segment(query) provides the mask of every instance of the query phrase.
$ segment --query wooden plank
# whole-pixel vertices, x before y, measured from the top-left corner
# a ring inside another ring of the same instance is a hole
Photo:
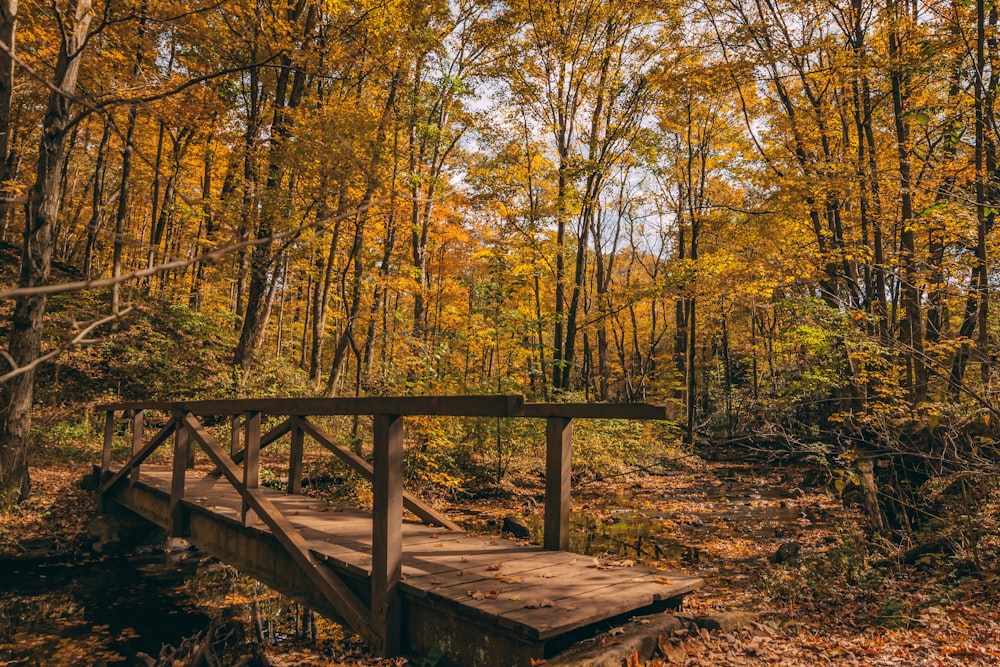
[[[569,525],[571,490],[571,454],[572,420],[561,417],[549,417],[546,426],[546,479],[543,547],[554,550],[569,550]]]
[[[176,423],[175,419],[171,418],[154,437],[151,441],[144,446],[126,465],[121,468],[107,481],[102,486],[100,490],[101,495],[105,493],[126,475],[129,474],[133,467],[139,465],[160,445],[169,437],[174,430]]]
[[[101,471],[102,475],[110,470],[112,458],[112,451],[115,423],[115,411],[109,409],[106,413],[105,418],[103,448],[102,450],[101,467]]]
[[[263,449],[279,439],[292,429],[295,421],[295,417],[289,417],[259,437],[259,449]],[[235,464],[240,464],[244,461],[245,452],[241,450],[235,453],[232,458]]]
[[[471,396],[458,396],[346,397],[329,398],[245,399],[173,402],[121,402],[102,405],[97,409],[110,410],[129,410],[142,409],[167,411],[181,410],[200,415],[220,415],[254,411],[278,415],[314,416],[394,414],[405,415],[511,417],[590,419],[669,420],[675,418],[676,406],[673,402],[662,404],[628,403],[525,403],[522,395]]]
[[[401,624],[399,585],[402,569],[402,533],[403,491],[402,487],[403,437],[403,418],[397,415],[376,415],[373,422],[374,459],[373,490],[372,557],[371,601],[372,627],[382,640],[377,653],[382,657],[393,657],[398,654]]]
[[[537,418],[598,419],[659,420],[668,420],[673,418],[675,410],[673,404],[656,405],[652,404],[628,403],[525,403],[520,416]]]
[[[241,428],[241,423],[242,415],[238,413],[232,415],[230,421],[231,429],[230,436],[230,455],[234,459],[241,450],[241,443],[242,439]]]
[[[131,402],[110,404],[104,409],[152,409],[179,410],[199,415],[221,415],[239,412],[260,412],[268,414],[301,416],[364,415],[386,414],[396,415],[477,416],[492,417],[519,416],[524,405],[524,397],[520,395],[497,395],[491,396],[463,395],[457,396],[344,397],[334,398],[290,398],[188,401],[173,403],[153,403]]]
[[[522,608],[502,613],[498,619],[498,623],[511,628],[521,628],[532,639],[545,640],[594,623],[681,596],[702,586],[705,581],[692,577],[678,577],[671,573],[653,573],[640,577],[645,581],[617,582],[575,595],[553,600],[553,606],[535,609]],[[661,584],[654,581],[657,576],[671,581],[671,584]]]
[[[142,440],[144,428],[144,413],[140,410],[135,410],[131,418],[132,452],[132,459],[142,450]],[[139,465],[134,465],[129,478],[129,485],[133,487],[139,476],[140,472]]]
[[[188,431],[182,421],[175,430],[175,434],[169,506],[168,513],[170,518],[169,537],[183,537],[185,533],[183,500],[185,489],[185,479],[190,446],[190,440]]]
[[[243,494],[296,564],[303,570],[338,611],[349,626],[369,642],[376,642],[380,639],[373,631],[367,618],[368,613],[364,605],[338,577],[326,568],[318,566],[309,554],[309,545],[260,489],[244,489]],[[191,433],[233,487],[239,489],[241,485],[239,469],[190,413],[183,418]]]
[[[287,494],[297,494],[301,493],[301,486],[303,470],[304,438],[304,434],[297,417],[292,418],[291,436],[287,490]]]
[[[405,580],[407,587],[425,594],[434,594],[463,604],[472,602],[466,599],[469,591],[479,590],[485,592],[499,588],[508,593],[516,592],[511,588],[532,586],[538,588],[549,583],[535,574],[546,571],[564,572],[570,569],[574,555],[563,552],[544,551],[538,548],[518,554],[494,554],[494,558],[487,560],[478,559],[476,563],[441,560],[436,559],[427,561],[432,567],[451,562],[451,568],[407,576]],[[408,553],[403,565],[408,565],[411,561]],[[503,581],[508,577],[513,577],[515,581]],[[531,597],[537,597],[539,593],[532,591]]]
[[[373,478],[373,468],[369,463],[349,449],[338,444],[331,435],[303,417],[298,421],[301,428],[324,447],[343,461],[353,470],[370,482]],[[435,524],[452,531],[464,532],[459,526],[442,513],[410,494],[404,491],[403,500],[405,508],[427,523]]]
[[[252,412],[246,417],[242,486],[244,490],[244,495],[241,505],[241,519],[244,526],[252,526],[256,524],[258,518],[255,514],[246,493],[259,487],[259,462],[261,417],[259,412]]]

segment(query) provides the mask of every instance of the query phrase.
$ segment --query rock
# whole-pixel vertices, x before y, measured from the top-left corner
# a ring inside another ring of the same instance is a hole
[[[153,525],[140,518],[125,514],[99,514],[89,521],[85,529],[92,540],[91,547],[95,552],[107,554],[112,553],[118,553],[135,545],[145,537],[154,529]]]
[[[95,468],[93,471],[87,474],[80,479],[79,484],[80,488],[86,491],[97,491],[100,485],[100,474],[99,469]]]
[[[117,516],[101,514],[90,520],[86,526],[87,533],[93,540],[91,545],[94,551],[101,553],[113,552],[119,548],[121,540],[120,533],[120,522]]]
[[[608,633],[591,640],[580,642],[545,662],[548,667],[621,667],[634,653],[638,658],[640,663],[650,659],[658,646],[658,641],[661,636],[670,636],[674,631],[684,629],[687,625],[680,615],[665,613],[632,621]]]
[[[530,530],[524,519],[515,515],[511,514],[504,517],[502,525],[502,532],[508,533],[519,539],[526,539],[530,538]]]
[[[801,549],[801,545],[795,541],[789,541],[781,544],[775,552],[769,559],[771,563],[778,564],[785,562],[797,556]]]
[[[747,625],[757,618],[758,614],[750,612],[735,611],[705,616],[677,615],[684,620],[692,622],[699,628],[703,628],[710,631],[718,631],[724,633],[728,633],[741,628]]]

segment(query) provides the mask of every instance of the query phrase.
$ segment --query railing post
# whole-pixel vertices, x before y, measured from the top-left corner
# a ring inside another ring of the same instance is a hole
[[[403,501],[402,474],[403,450],[403,418],[397,415],[375,415],[373,423],[374,440],[372,589],[371,600],[372,627],[381,640],[378,652],[383,658],[398,655],[401,623],[400,604],[398,585],[401,578],[402,540],[401,536]]]
[[[186,527],[185,514],[182,502],[184,497],[187,464],[190,448],[190,435],[183,419],[183,415],[178,414],[175,433],[169,506],[169,537],[184,537],[186,533]]]
[[[245,426],[245,453],[243,463],[243,483],[245,490],[257,489],[259,485],[259,461],[261,426],[261,417],[259,412],[252,412],[247,415]],[[255,512],[250,506],[245,496],[242,502],[241,518],[244,526],[251,526],[256,525],[258,518]]]
[[[304,438],[304,434],[297,417],[293,417],[294,421],[291,431],[290,455],[288,479],[287,493],[292,494],[296,494],[301,492],[301,486],[303,470]]]
[[[241,442],[242,438],[241,427],[242,414],[235,414],[231,416],[231,428],[230,451],[230,456],[235,457],[241,449]]]
[[[101,474],[102,480],[109,472],[112,459],[112,448],[114,435],[115,419],[115,414],[114,410],[108,410],[105,415],[104,436],[101,463]]]
[[[546,434],[546,481],[543,548],[554,550],[567,550],[569,546],[569,526],[571,487],[571,453],[572,419],[551,416],[547,419]]]
[[[141,409],[134,410],[131,420],[132,442],[132,455],[133,457],[141,450],[143,445],[142,440],[144,432],[144,415]],[[140,471],[140,465],[135,465],[132,470],[129,477],[129,486],[134,486],[139,477]]]

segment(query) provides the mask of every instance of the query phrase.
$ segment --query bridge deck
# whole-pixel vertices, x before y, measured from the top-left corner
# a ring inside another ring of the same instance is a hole
[[[664,601],[675,600],[704,584],[700,578],[639,567],[598,567],[593,558],[566,552],[552,551],[511,539],[476,536],[429,527],[413,521],[403,521],[403,570],[400,593],[409,598],[421,599],[433,607],[450,607],[461,615],[512,632],[531,642],[549,640],[622,615],[649,609]],[[261,489],[307,541],[314,557],[337,570],[363,579],[371,576],[372,518],[370,513],[299,495],[289,495],[273,489]],[[185,502],[210,512],[221,520],[239,521],[241,501],[235,490],[220,478],[189,470]],[[139,483],[169,495],[171,471],[167,466],[145,465]],[[244,530],[270,532],[263,522]]]

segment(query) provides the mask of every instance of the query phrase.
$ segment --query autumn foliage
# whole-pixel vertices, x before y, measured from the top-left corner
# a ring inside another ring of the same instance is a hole
[[[86,0],[23,5],[7,0],[0,9],[0,137],[4,201],[0,237],[22,249],[22,275],[3,295],[11,306],[0,451],[5,504],[24,494],[34,360],[80,331],[45,323],[46,294],[100,287],[76,305],[81,323],[137,307],[188,309],[233,335],[226,382],[210,384],[209,394],[245,394],[272,357],[299,370],[306,390],[319,395],[521,392],[533,399],[676,402],[683,439],[792,446],[836,459],[841,483],[861,488],[874,530],[912,523],[916,489],[928,479],[995,471],[993,366],[998,324],[989,306],[998,180],[994,101],[998,83],[997,10],[983,3],[762,0],[635,3],[616,0],[419,2]],[[149,383],[124,381],[115,389],[128,399],[192,395],[181,381],[149,393]],[[70,273],[52,281],[52,262]]]

